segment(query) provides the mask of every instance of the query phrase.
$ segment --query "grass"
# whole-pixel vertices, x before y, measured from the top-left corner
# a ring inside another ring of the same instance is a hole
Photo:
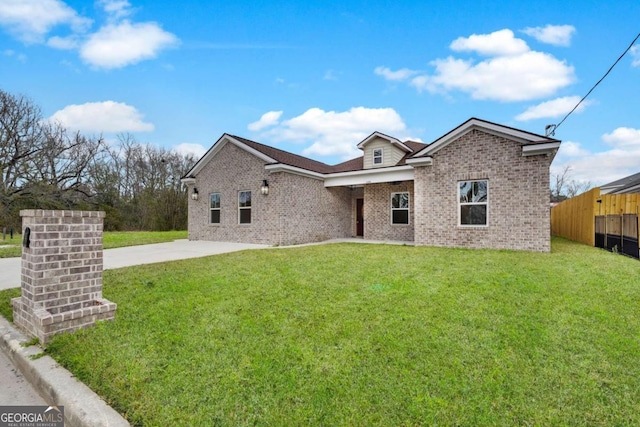
[[[640,290],[638,261],[556,238],[550,254],[502,251],[346,244],[242,252],[199,259],[105,271],[103,295],[118,304],[115,322],[101,323],[95,328],[56,337],[46,351],[104,398],[134,425],[496,425],[640,425]]]
[[[187,231],[183,230],[178,231],[144,232],[105,232],[103,235],[103,249],[109,249],[121,247],[141,245],[168,242],[179,239],[187,239]],[[0,242],[0,246],[7,246],[5,247],[0,247],[0,258],[17,257],[21,257],[21,236],[17,235],[12,239],[7,238],[6,240]]]
[[[138,232],[107,232],[103,233],[103,249],[109,249],[121,247],[142,245],[158,243],[169,242],[180,239],[187,239],[187,230],[179,230],[177,231],[156,231],[150,232],[146,231]]]
[[[0,240],[0,258],[19,257],[21,256],[21,248],[22,236],[19,234],[14,234],[13,238],[11,238],[9,233],[7,233],[4,240]]]

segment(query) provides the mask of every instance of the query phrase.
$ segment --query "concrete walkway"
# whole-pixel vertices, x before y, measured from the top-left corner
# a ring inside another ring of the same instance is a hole
[[[268,248],[268,245],[248,244],[223,242],[177,240],[172,242],[103,250],[103,268],[106,270],[138,265],[201,257],[249,249],[257,249]],[[0,258],[0,290],[5,289],[20,287],[21,265],[21,258]]]

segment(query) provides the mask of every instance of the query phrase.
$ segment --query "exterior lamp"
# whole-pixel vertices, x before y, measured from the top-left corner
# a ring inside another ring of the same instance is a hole
[[[268,195],[269,191],[269,187],[268,182],[266,179],[264,179],[260,190],[262,195]]]
[[[194,187],[193,190],[192,194],[191,196],[192,200],[197,201],[198,199],[198,189]]]

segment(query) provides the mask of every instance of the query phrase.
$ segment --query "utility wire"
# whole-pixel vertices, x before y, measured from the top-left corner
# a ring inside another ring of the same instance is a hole
[[[558,124],[554,125],[550,125],[546,128],[550,129],[549,134],[553,136],[558,127],[568,118],[593,91],[608,75],[618,63],[628,52],[632,48],[635,43],[640,37],[640,32],[638,34],[626,49],[613,64],[607,71],[595,84],[587,93],[573,108]]]

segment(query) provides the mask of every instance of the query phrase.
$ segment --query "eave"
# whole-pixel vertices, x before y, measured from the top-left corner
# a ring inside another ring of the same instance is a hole
[[[554,154],[558,150],[560,146],[560,142],[552,142],[539,144],[527,145],[522,146],[522,157],[530,156],[548,154]]]
[[[414,167],[429,166],[433,164],[433,158],[430,156],[426,156],[424,157],[412,158],[406,159],[406,163],[411,166]]]
[[[320,180],[324,180],[327,175],[321,173],[315,172],[305,169],[281,163],[276,163],[272,164],[269,164],[264,167],[270,173],[285,172]]]

